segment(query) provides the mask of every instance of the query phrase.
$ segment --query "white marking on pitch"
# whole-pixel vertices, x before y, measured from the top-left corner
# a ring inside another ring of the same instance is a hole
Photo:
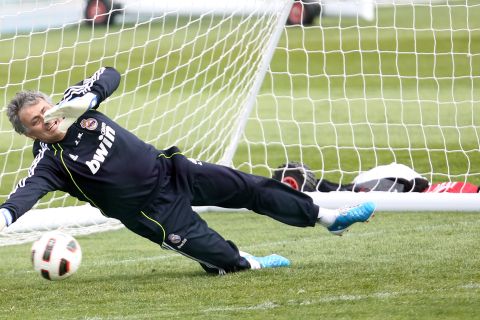
[[[459,285],[458,287],[448,288],[441,288],[430,290],[411,290],[392,292],[380,292],[362,295],[343,295],[327,296],[316,299],[300,301],[298,300],[290,300],[283,305],[292,305],[301,306],[335,302],[344,301],[354,301],[370,299],[377,299],[379,300],[393,298],[404,295],[412,295],[423,294],[433,292],[438,292],[458,290],[458,288],[475,290],[480,289],[480,283],[468,283],[470,284]],[[259,310],[272,309],[283,306],[281,304],[277,304],[267,301],[258,305],[231,307],[220,307],[204,309],[203,312],[207,313],[212,312],[227,311],[238,311]]]

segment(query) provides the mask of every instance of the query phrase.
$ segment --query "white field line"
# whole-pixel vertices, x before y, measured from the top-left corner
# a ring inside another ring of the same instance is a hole
[[[274,303],[270,301],[266,301],[256,305],[248,306],[241,306],[235,307],[229,306],[209,308],[203,310],[204,313],[217,312],[229,312],[272,309],[285,306],[305,306],[344,301],[354,301],[370,299],[385,300],[407,295],[413,295],[426,294],[436,292],[458,291],[459,288],[476,290],[480,289],[480,283],[468,283],[457,287],[447,288],[440,288],[429,290],[410,290],[386,292],[376,292],[371,294],[353,295],[348,294],[325,296],[317,299],[299,300],[289,300],[284,304]]]
[[[393,299],[404,296],[423,294],[427,294],[435,292],[441,292],[458,291],[458,289],[475,290],[480,290],[480,283],[468,283],[457,287],[445,288],[440,288],[429,290],[411,290],[384,292],[376,292],[369,294],[362,294],[358,295],[346,294],[332,295],[321,297],[317,299],[307,299],[289,300],[284,303],[273,302],[268,300],[254,305],[234,306],[219,306],[198,310],[183,311],[173,310],[161,310],[162,317],[181,317],[194,316],[198,312],[207,314],[214,313],[244,312],[245,313],[279,308],[292,306],[297,307],[317,305],[338,302],[345,302],[358,301],[370,299],[379,300],[384,300]],[[80,318],[84,320],[87,319],[95,320],[108,319],[112,320],[121,319],[150,319],[153,313],[146,313],[144,314],[138,313],[134,315],[117,317],[116,316],[104,318],[100,317],[86,318]]]

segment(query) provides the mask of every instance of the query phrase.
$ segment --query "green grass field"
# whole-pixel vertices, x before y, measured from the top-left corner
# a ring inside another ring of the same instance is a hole
[[[296,229],[251,213],[207,213],[203,215],[210,225],[229,239],[234,240],[241,249],[259,255],[275,252],[291,259],[292,267],[246,272],[219,277],[206,275],[198,264],[177,254],[162,250],[156,245],[125,230],[78,237],[84,253],[83,263],[75,276],[60,282],[49,282],[33,272],[29,259],[30,245],[23,245],[0,248],[1,263],[0,268],[0,318],[9,319],[274,319],[476,319],[480,311],[480,240],[480,222],[477,214],[459,213],[380,213],[369,223],[355,226],[342,237],[332,236],[322,228]]]
[[[196,263],[159,247],[124,230],[78,237],[84,253],[82,266],[76,275],[62,282],[48,282],[33,272],[30,262],[30,244],[0,247],[0,319],[272,319],[476,319],[480,313],[480,221],[477,213],[438,212],[379,212],[370,224],[354,226],[344,237],[332,236],[322,228],[296,229],[251,213],[204,213],[210,225],[245,251],[260,255],[276,252],[291,259],[292,267],[215,277],[206,275]],[[379,8],[377,22],[342,20],[340,32],[338,19],[324,18],[319,28],[288,27],[282,36],[233,162],[239,169],[265,175],[287,159],[304,161],[320,176],[336,181],[340,178],[347,183],[362,169],[395,161],[411,166],[436,182],[449,178],[480,184],[480,26],[478,1],[468,1],[468,12],[462,1],[454,1],[450,7],[406,6]],[[0,101],[3,107],[17,90],[29,88],[42,90],[59,98],[65,87],[89,75],[102,65],[113,65],[125,75],[116,94],[101,107],[103,111],[142,137],[163,149],[182,135],[188,136],[179,146],[195,156],[203,150],[193,143],[208,133],[207,141],[216,137],[209,131],[216,123],[202,123],[212,109],[206,108],[197,114],[191,107],[207,98],[200,95],[175,112],[168,111],[169,106],[185,102],[185,92],[193,92],[212,80],[225,65],[220,57],[237,39],[228,39],[219,48],[212,45],[227,32],[223,29],[211,37],[201,37],[197,45],[184,45],[182,53],[168,53],[182,45],[182,39],[188,32],[169,35],[175,24],[187,23],[167,20],[165,24],[100,28],[75,27],[13,38],[0,35]],[[4,114],[0,118],[0,169],[0,200],[5,200],[16,182],[25,175],[32,159],[28,140],[12,134]],[[217,60],[222,62],[213,69],[198,76],[197,81],[180,86],[183,81]],[[208,50],[208,58],[198,63],[188,60],[200,50]],[[61,206],[71,204],[73,200],[61,198],[53,202],[44,202],[39,206]],[[208,21],[198,25],[199,35],[211,25]],[[185,132],[200,124],[200,128],[190,135]],[[236,68],[249,64],[241,59]],[[167,74],[163,81],[157,81],[157,76]],[[153,39],[165,35],[160,44]],[[218,100],[228,93],[218,92]],[[182,117],[188,118],[185,122],[175,122]],[[206,91],[216,93],[216,86]]]

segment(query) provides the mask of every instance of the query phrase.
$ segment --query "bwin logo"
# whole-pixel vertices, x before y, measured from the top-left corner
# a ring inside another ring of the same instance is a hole
[[[106,125],[103,122],[102,127],[102,133],[99,137],[100,143],[91,161],[86,161],[86,165],[88,166],[92,173],[92,174],[96,174],[100,168],[101,164],[103,164],[108,153],[112,146],[115,139],[115,131],[111,127]]]

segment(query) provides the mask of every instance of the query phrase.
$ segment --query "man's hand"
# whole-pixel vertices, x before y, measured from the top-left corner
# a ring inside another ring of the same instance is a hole
[[[56,119],[60,119],[62,120],[59,125],[59,131],[66,132],[69,127],[84,113],[88,110],[93,107],[97,104],[97,96],[93,93],[90,92],[81,97],[75,98],[69,101],[66,101],[52,108],[45,113],[44,118],[44,122],[46,123]]]
[[[2,231],[6,226],[6,221],[4,217],[2,216],[0,216],[0,231]]]
[[[12,222],[12,217],[9,210],[4,208],[1,208],[0,211],[0,231],[1,231],[8,225]]]

